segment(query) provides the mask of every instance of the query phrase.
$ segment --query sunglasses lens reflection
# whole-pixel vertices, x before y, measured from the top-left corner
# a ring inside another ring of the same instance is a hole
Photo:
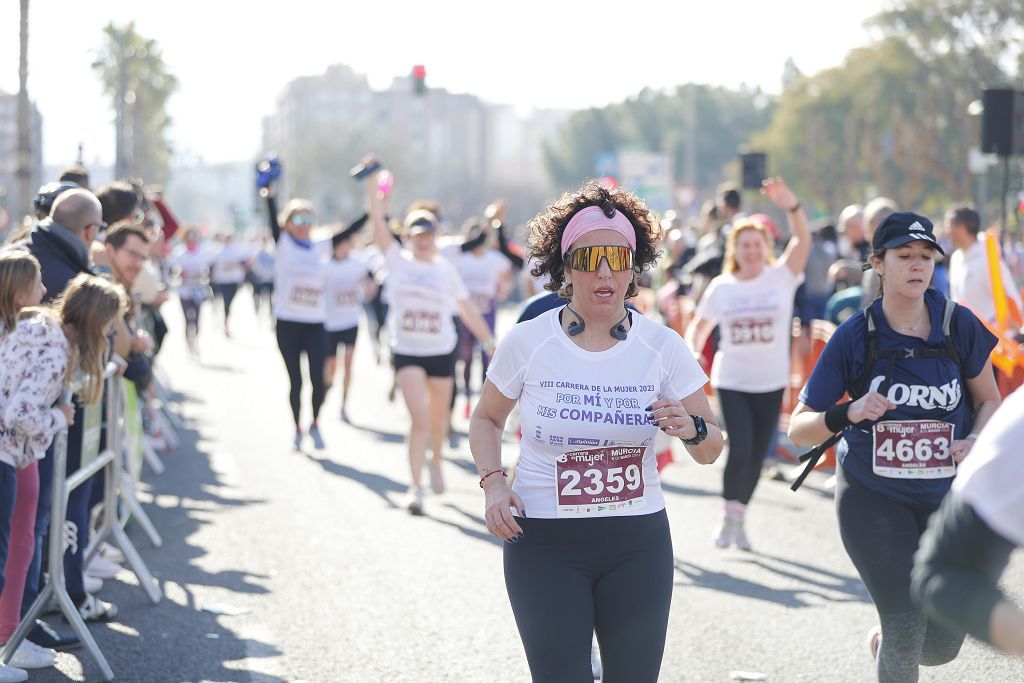
[[[622,271],[631,269],[633,265],[633,253],[628,247],[620,246],[588,246],[575,249],[570,255],[569,264],[572,269],[585,272],[593,272],[599,269],[602,260],[607,260],[609,267],[612,271]]]

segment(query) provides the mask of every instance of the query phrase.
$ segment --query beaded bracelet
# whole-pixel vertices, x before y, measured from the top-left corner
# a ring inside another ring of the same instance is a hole
[[[499,469],[500,470],[495,470],[484,475],[480,479],[479,484],[480,488],[483,488],[483,484],[484,480],[491,476],[495,474],[500,474],[507,479],[508,475],[504,471]]]

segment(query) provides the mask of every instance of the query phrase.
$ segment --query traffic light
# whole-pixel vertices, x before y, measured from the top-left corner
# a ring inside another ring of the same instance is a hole
[[[412,69],[412,75],[414,91],[416,95],[420,96],[426,93],[426,86],[425,81],[426,71],[424,65],[415,65]]]

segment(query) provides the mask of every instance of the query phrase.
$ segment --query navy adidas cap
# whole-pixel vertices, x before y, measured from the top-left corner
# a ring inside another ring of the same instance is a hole
[[[912,212],[896,212],[886,217],[874,232],[872,242],[872,252],[900,247],[915,241],[925,241],[941,254],[946,254],[934,236],[933,224],[928,218]]]

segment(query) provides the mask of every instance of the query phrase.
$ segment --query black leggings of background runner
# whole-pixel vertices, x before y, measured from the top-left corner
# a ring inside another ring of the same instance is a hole
[[[913,558],[932,511],[925,508],[912,508],[893,501],[867,488],[847,475],[840,466],[837,471],[836,506],[841,538],[849,556],[871,596],[879,615],[883,641],[878,653],[877,676],[880,683],[918,681],[919,665],[934,666],[950,662],[958,655],[965,634],[946,629],[929,620],[911,598],[911,574]]]
[[[305,323],[281,320],[276,320],[277,342],[289,376],[290,387],[289,400],[295,423],[299,426],[302,379],[300,364],[302,354],[306,354],[308,372],[312,386],[312,400],[311,404],[313,421],[317,419],[326,394],[326,386],[324,380],[324,368],[326,353],[326,335],[322,323]]]
[[[550,519],[516,518],[524,533],[518,542],[504,544],[504,564],[506,587],[526,653],[534,683],[592,681],[590,656],[592,637],[595,629],[600,647],[605,682],[657,682],[663,654],[672,593],[674,563],[670,531],[665,510],[646,515],[584,519]]]
[[[760,477],[762,463],[773,434],[777,429],[783,389],[761,393],[744,392],[725,389],[717,389],[725,429],[728,435],[728,454],[724,475],[723,498],[728,501],[737,501],[745,505],[749,503]]]

